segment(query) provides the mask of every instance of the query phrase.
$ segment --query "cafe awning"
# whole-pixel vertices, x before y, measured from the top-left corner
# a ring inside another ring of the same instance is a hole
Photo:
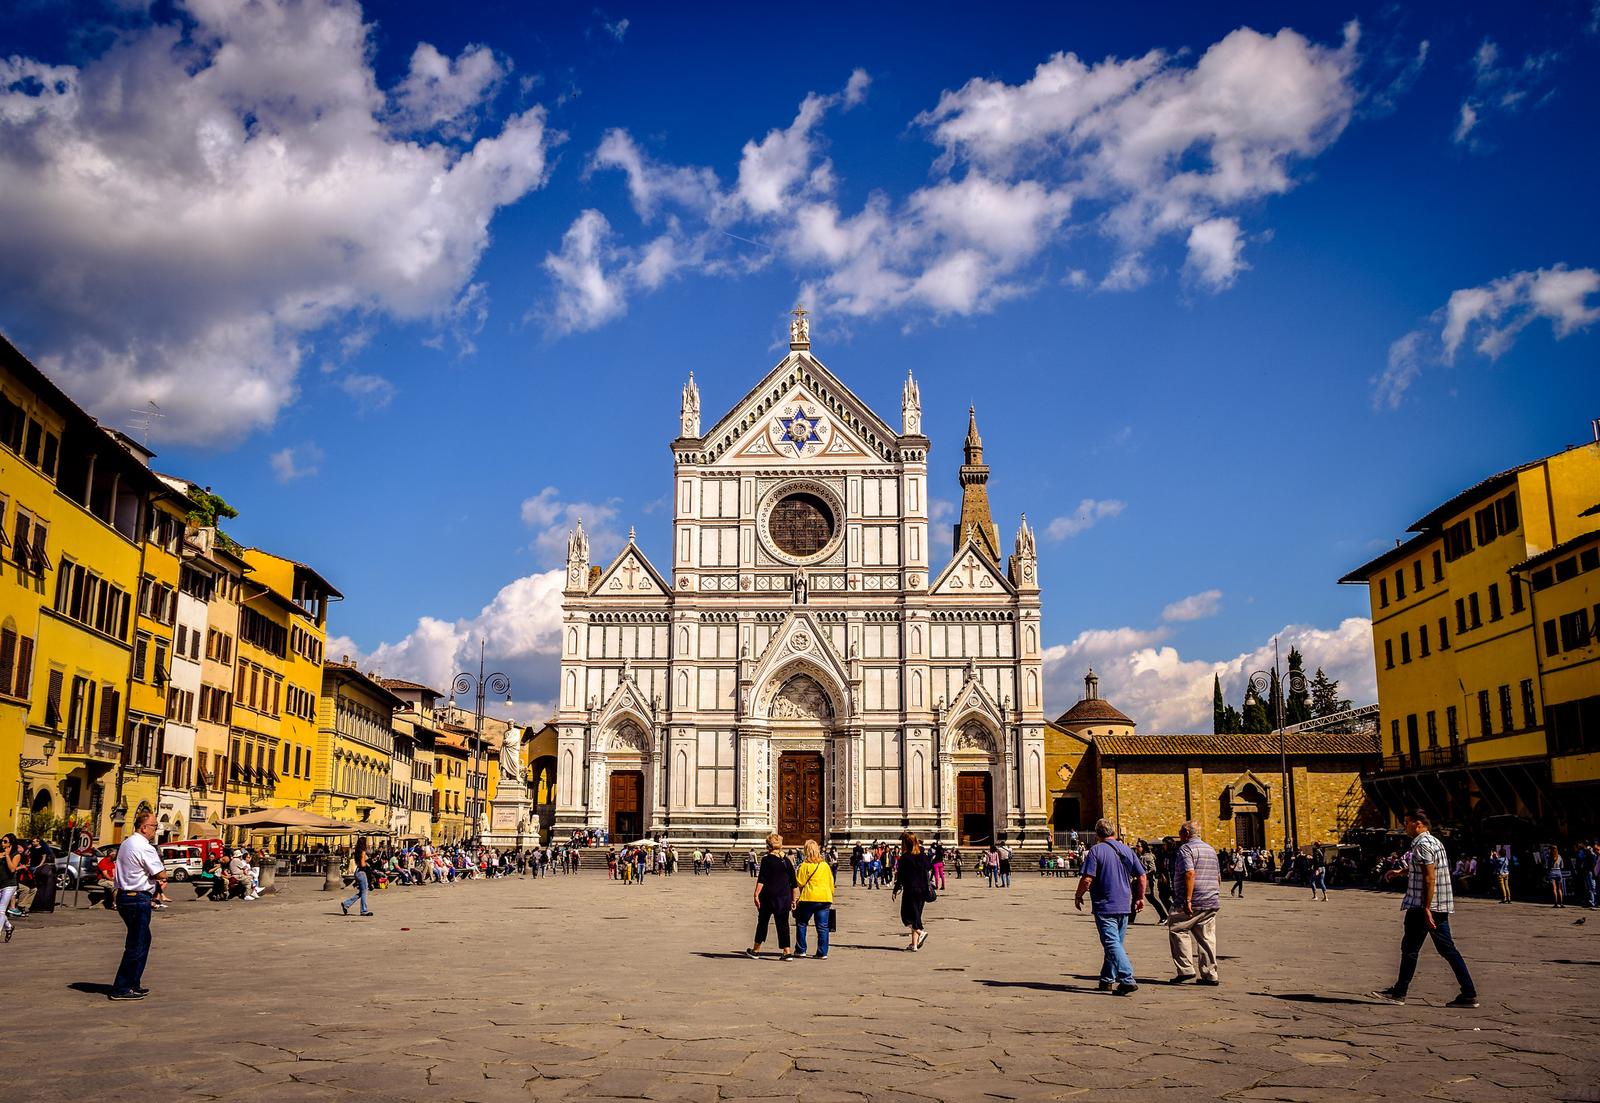
[[[288,808],[271,808],[230,817],[222,821],[225,826],[263,830],[325,828],[343,826],[340,821],[304,809]]]

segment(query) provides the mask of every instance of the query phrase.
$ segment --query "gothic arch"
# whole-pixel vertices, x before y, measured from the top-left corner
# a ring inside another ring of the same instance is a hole
[[[849,699],[844,687],[837,682],[831,673],[818,664],[804,657],[782,665],[766,680],[756,698],[755,717],[778,721],[815,722],[829,727],[843,720],[846,710],[840,706]]]
[[[689,769],[686,751],[680,748],[676,756],[674,766],[674,785],[675,795],[674,804],[681,808],[686,808],[689,803]]]
[[[949,748],[952,753],[975,752],[998,760],[1001,743],[1001,734],[990,719],[973,711],[950,725],[950,739]]]

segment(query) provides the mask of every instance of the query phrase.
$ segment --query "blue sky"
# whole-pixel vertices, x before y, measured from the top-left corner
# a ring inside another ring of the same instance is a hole
[[[1003,540],[1024,510],[1041,534],[1051,711],[1071,705],[1092,662],[1107,694],[1154,732],[1207,726],[1213,671],[1235,696],[1278,632],[1369,700],[1373,681],[1364,592],[1333,584],[1444,497],[1487,473],[1585,439],[1599,408],[1600,233],[1593,207],[1600,9],[1590,4],[1285,9],[1278,5],[1024,6],[984,19],[967,7],[526,6],[232,2],[69,5],[33,0],[0,35],[0,329],[108,422],[128,426],[150,400],[157,466],[210,484],[240,508],[236,536],[313,563],[348,594],[331,622],[338,644],[388,673],[443,682],[484,636],[530,718],[553,697],[559,547],[580,512],[606,557],[632,524],[648,554],[664,556],[678,388],[693,369],[710,422],[779,358],[788,308],[806,300],[817,356],[892,421],[906,368],[920,379],[934,484],[952,504],[967,404],[977,404]]]

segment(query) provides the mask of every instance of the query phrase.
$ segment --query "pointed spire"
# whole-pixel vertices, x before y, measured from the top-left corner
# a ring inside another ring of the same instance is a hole
[[[636,535],[634,526],[630,525],[628,536],[628,541],[630,544],[635,543]]]
[[[959,480],[962,487],[962,501],[960,517],[957,523],[955,541],[958,548],[971,532],[976,531],[979,537],[978,545],[992,562],[998,565],[1001,560],[1001,546],[998,531],[993,521],[986,489],[989,469],[983,462],[982,445],[976,422],[975,407],[969,407],[969,426],[964,449],[964,461],[959,471]]]
[[[680,410],[680,435],[684,437],[698,437],[700,433],[700,397],[698,388],[691,370],[687,383],[683,386]]]
[[[1026,514],[1022,512],[1016,540],[1016,553],[1018,557],[1027,558],[1036,558],[1036,546],[1034,534],[1026,520]]]
[[[920,391],[909,368],[902,390],[902,432],[907,435],[917,435],[921,433],[921,414]]]

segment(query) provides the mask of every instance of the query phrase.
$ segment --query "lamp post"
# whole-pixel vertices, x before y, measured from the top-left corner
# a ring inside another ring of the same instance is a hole
[[[480,665],[476,676],[470,672],[457,673],[452,682],[452,708],[455,697],[472,691],[476,694],[474,740],[473,774],[478,773],[481,759],[481,740],[486,692],[492,692],[497,695],[505,694],[509,705],[510,678],[501,672],[486,674],[484,661],[485,641],[480,637]],[[475,825],[481,817],[486,785],[479,792],[474,812],[474,803],[469,794],[468,811]]]
[[[1271,671],[1258,671],[1251,674],[1249,684],[1259,698],[1270,696],[1274,726],[1279,737],[1282,803],[1286,846],[1298,852],[1298,831],[1290,810],[1290,786],[1287,760],[1284,718],[1283,688],[1279,659],[1279,641],[1274,637],[1274,663]],[[1307,691],[1307,682],[1302,671],[1290,670],[1290,693],[1302,693]]]

